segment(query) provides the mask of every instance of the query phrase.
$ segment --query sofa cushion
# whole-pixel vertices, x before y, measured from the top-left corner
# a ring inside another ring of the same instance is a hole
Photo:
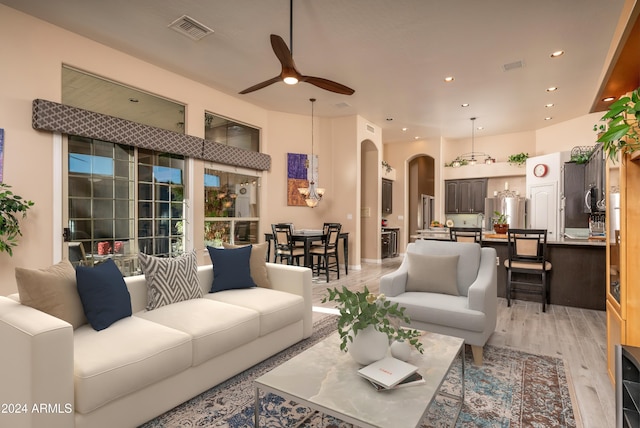
[[[267,334],[299,321],[303,319],[304,311],[304,300],[301,296],[291,293],[276,290],[260,288],[253,288],[249,289],[229,290],[223,292],[207,294],[205,298],[238,306],[248,308],[259,313],[260,319],[260,337]]]
[[[16,267],[15,274],[17,286],[21,303],[34,308],[70,323],[75,329],[87,322],[76,284],[76,271],[68,260],[64,260],[52,266],[42,269],[28,269]]]
[[[440,293],[459,296],[457,281],[458,259],[459,255],[445,256],[437,256],[412,253],[407,253],[408,261],[408,271],[407,276],[406,291],[410,291]]]
[[[214,278],[210,292],[212,293],[226,290],[248,288],[257,286],[251,277],[250,264],[250,260],[252,245],[233,249],[221,249],[209,246],[207,248],[212,261]]]
[[[465,296],[454,296],[443,294],[416,292],[407,292],[398,296],[386,298],[393,302],[397,302],[406,308],[405,313],[413,321],[434,324],[464,330],[478,332],[482,332],[486,322],[485,319],[486,315],[480,311],[468,309],[468,298]]]
[[[245,308],[207,299],[193,299],[165,306],[155,310],[136,313],[135,316],[187,333],[192,337],[193,354],[192,365],[196,366],[208,360],[245,344],[257,338],[260,330],[259,317],[256,311]]]
[[[191,366],[192,358],[191,338],[188,334],[134,316],[120,320],[107,329],[97,332],[87,324],[74,331],[74,361],[75,411],[86,414],[109,402],[176,374]]]
[[[77,266],[76,273],[77,289],[88,321],[95,330],[103,330],[118,320],[132,315],[130,296],[121,273],[113,260],[108,259],[103,263],[94,267]]]
[[[266,255],[268,248],[268,243],[266,242],[259,244],[249,244],[252,245],[250,260],[250,274],[253,280],[258,287],[268,288],[272,288],[268,275],[266,264]],[[239,246],[226,243],[222,243],[225,249],[231,249],[243,247],[246,245]]]
[[[152,310],[169,304],[191,299],[203,297],[198,280],[197,269],[197,258],[195,250],[176,258],[161,258],[139,253],[139,262],[147,282],[147,310]]]

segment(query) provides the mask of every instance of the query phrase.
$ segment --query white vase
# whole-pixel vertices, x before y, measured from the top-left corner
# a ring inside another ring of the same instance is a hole
[[[347,344],[349,353],[356,362],[363,365],[368,365],[385,357],[389,346],[389,340],[387,334],[377,331],[372,325],[368,325],[365,329],[358,331],[353,340],[354,341]]]
[[[410,343],[404,340],[395,340],[391,345],[390,350],[393,357],[406,362],[409,358],[411,353],[411,347]]]

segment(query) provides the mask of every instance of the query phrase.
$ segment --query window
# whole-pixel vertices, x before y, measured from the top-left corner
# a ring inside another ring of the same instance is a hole
[[[183,156],[160,153],[147,150],[138,149],[138,247],[142,253],[163,256],[175,256],[181,254],[184,248],[183,222],[185,217],[184,200],[184,166],[185,162]]]
[[[166,154],[88,138],[69,136],[68,191],[70,241],[81,243],[90,265],[109,257],[113,259],[125,275],[137,274],[137,251],[160,256],[176,256],[184,251],[184,183],[185,161],[182,156]]]
[[[124,256],[135,252],[134,205],[134,151],[132,147],[91,139],[69,136],[68,186],[69,222],[70,240],[82,243],[85,253],[98,257],[110,254]]]
[[[218,116],[205,111],[205,139],[211,141],[252,151],[260,152],[260,133],[259,129]]]
[[[214,246],[221,246],[223,242],[238,244],[258,243],[259,209],[259,177],[250,173],[242,174],[220,170],[206,168],[204,176],[205,226],[204,224],[205,245]]]

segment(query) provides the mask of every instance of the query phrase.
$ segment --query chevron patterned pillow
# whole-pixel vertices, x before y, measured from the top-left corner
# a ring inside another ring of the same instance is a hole
[[[152,310],[169,304],[191,299],[202,297],[202,291],[200,287],[197,272],[197,259],[195,250],[182,256],[174,258],[161,258],[139,253],[139,262],[147,283],[147,310]]]

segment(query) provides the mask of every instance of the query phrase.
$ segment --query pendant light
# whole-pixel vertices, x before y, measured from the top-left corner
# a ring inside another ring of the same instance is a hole
[[[488,154],[479,152],[475,152],[474,148],[475,142],[475,123],[476,117],[470,118],[472,125],[472,151],[468,153],[463,154],[459,156],[452,162],[451,167],[459,167],[465,165],[476,165],[478,162],[478,157],[485,157],[484,162],[486,164],[490,164],[495,163],[495,158],[493,158]]]
[[[312,208],[316,207],[322,198],[326,189],[317,187],[317,183],[315,182],[314,155],[314,136],[313,132],[314,126],[314,106],[315,98],[310,98],[311,106],[311,157],[305,161],[305,167],[307,170],[307,176],[310,177],[309,187],[303,188],[298,188],[298,190],[305,198],[305,202],[307,206]]]

